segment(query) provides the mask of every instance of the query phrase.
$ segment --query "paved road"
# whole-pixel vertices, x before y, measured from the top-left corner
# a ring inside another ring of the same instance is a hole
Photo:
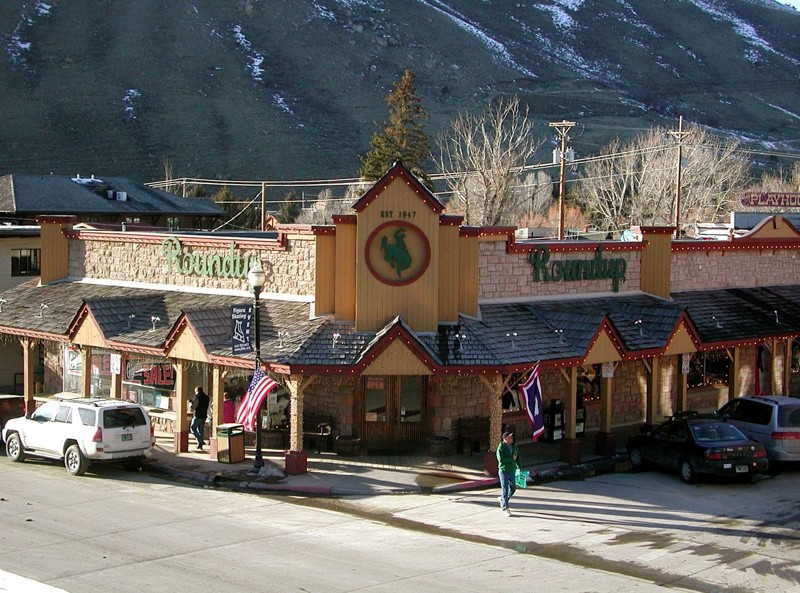
[[[82,478],[71,478],[59,464],[30,462],[15,464],[0,456],[0,592],[6,571],[73,593],[103,591],[296,591],[321,592],[414,590],[442,592],[532,590],[552,592],[651,592],[669,590],[724,591],[799,591],[797,575],[800,474],[789,474],[751,486],[716,484],[687,487],[675,477],[653,473],[604,476],[585,481],[555,483],[520,492],[511,519],[501,516],[494,491],[445,496],[406,495],[316,500],[234,493],[175,484],[107,467]],[[720,501],[737,509],[726,514],[715,513]]]
[[[496,490],[456,495],[353,498],[345,502],[363,513],[392,518],[398,524],[425,526],[434,533],[451,533],[483,542],[513,542],[513,548],[581,565],[633,575],[658,583],[705,591],[800,593],[800,470],[761,480],[755,484],[705,483],[687,487],[678,477],[655,472],[610,474],[581,481],[555,482],[520,491],[512,501],[513,517],[505,518],[498,508]]]

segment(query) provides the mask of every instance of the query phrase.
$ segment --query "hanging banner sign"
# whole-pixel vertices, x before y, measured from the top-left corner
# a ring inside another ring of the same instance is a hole
[[[251,327],[253,316],[253,305],[231,305],[231,331],[232,353],[235,355],[253,352],[253,347],[251,341]]]

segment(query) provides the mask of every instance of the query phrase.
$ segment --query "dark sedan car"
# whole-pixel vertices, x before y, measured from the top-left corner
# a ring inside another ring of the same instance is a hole
[[[632,467],[636,470],[652,465],[669,470],[677,470],[685,483],[695,483],[700,475],[709,475],[734,478],[749,482],[756,474],[767,471],[768,463],[764,446],[747,438],[741,431],[731,424],[717,419],[694,417],[685,418],[674,417],[646,434],[635,435],[628,440],[628,451]]]

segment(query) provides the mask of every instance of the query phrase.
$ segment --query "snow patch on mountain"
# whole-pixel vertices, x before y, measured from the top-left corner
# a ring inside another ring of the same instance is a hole
[[[6,46],[6,52],[14,68],[24,71],[32,71],[27,60],[27,55],[31,47],[31,42],[26,39],[34,25],[38,17],[45,16],[49,16],[52,6],[42,1],[37,1],[31,6],[27,5],[23,5],[23,11],[18,22],[13,31],[9,36]]]
[[[510,52],[504,44],[491,36],[477,24],[471,21],[465,16],[443,2],[439,0],[416,0],[421,4],[449,18],[459,27],[480,40],[502,64],[516,70],[526,76],[533,78],[537,77],[534,73],[514,60]]]
[[[789,61],[795,65],[800,65],[799,61],[774,49],[768,41],[761,37],[755,27],[751,24],[741,19],[723,5],[719,3],[708,0],[688,0],[693,4],[710,15],[716,20],[730,22],[736,33],[743,38],[749,43],[761,49],[779,56]],[[752,62],[754,54],[745,55]]]

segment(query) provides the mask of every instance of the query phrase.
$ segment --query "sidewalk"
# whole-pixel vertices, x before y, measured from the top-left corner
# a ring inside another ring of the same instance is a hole
[[[188,453],[174,454],[172,438],[159,437],[144,466],[145,471],[192,483],[253,492],[287,493],[308,496],[334,496],[417,493],[445,493],[497,487],[498,479],[486,475],[483,470],[483,454],[453,454],[442,457],[422,455],[362,455],[351,457],[308,451],[308,473],[303,475],[284,475],[284,451],[263,450],[264,467],[256,474],[253,466],[254,450],[247,448],[245,461],[233,464],[221,463],[210,459],[208,451],[197,453],[192,445]],[[589,435],[583,440],[581,464],[571,465],[558,461],[560,443],[519,443],[522,469],[531,471],[529,482],[533,484],[559,479],[576,479],[627,468],[627,458],[625,454],[625,437],[618,435],[617,454],[611,458],[593,455],[594,437]]]

